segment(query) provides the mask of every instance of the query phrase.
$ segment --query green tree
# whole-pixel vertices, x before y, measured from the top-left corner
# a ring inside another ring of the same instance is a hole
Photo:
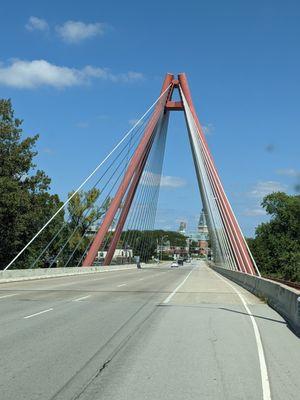
[[[93,188],[88,191],[76,193],[69,202],[68,209],[69,219],[67,233],[67,243],[66,250],[59,261],[60,266],[68,265],[69,266],[74,266],[73,264],[78,262],[91,242],[94,233],[97,228],[97,223],[106,212],[112,199],[108,198],[99,206],[96,204],[101,192],[98,188]],[[70,198],[73,192],[69,193]]]
[[[39,135],[23,138],[22,120],[15,118],[11,100],[3,99],[0,102],[0,268],[4,268],[11,260],[54,213],[61,204],[58,196],[49,193],[51,179],[43,171],[35,169],[36,165],[32,162],[37,153],[34,147]],[[61,213],[43,234],[23,254],[12,267],[25,268],[30,266],[41,248],[52,236],[63,219],[63,215]]]
[[[292,196],[282,192],[277,192],[267,195],[263,200],[262,205],[270,216],[270,221],[259,225],[256,230],[256,234],[254,239],[249,239],[248,242],[258,266],[262,273],[273,275],[287,280],[300,281],[300,195]]]
[[[123,231],[120,239],[119,247],[128,247],[132,249],[134,255],[140,255],[143,261],[147,261],[153,257],[151,256],[157,256],[157,244],[161,245],[162,238],[164,238],[164,242],[169,241],[171,246],[186,247],[186,237],[178,232],[161,230],[147,230],[141,231],[139,230]]]

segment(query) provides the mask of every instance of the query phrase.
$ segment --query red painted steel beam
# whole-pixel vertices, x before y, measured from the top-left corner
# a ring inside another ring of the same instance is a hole
[[[166,109],[172,111],[183,111],[184,109],[184,107],[182,101],[172,101],[168,100],[166,104]]]
[[[219,177],[212,157],[210,152],[201,126],[196,113],[192,100],[191,95],[185,74],[179,74],[178,79],[182,90],[185,96],[190,108],[199,132],[200,138],[204,145],[207,158],[207,163],[209,167],[211,174],[211,179],[213,180],[215,189],[218,195],[219,203],[223,206],[225,213],[224,215],[226,220],[227,220],[235,234],[239,251],[238,252],[243,260],[242,264],[248,273],[252,274],[256,274],[256,271],[245,244],[244,239],[231,208],[227,199]]]
[[[161,114],[166,107],[161,98],[158,102],[146,128],[143,136],[133,156],[132,157],[126,172],[117,192],[116,193],[113,199],[101,225],[85,258],[82,265],[85,266],[91,266],[96,258],[98,251],[111,224],[126,192],[143,155],[145,149],[151,138],[154,133],[155,128]],[[172,83],[173,78],[173,74],[167,74],[164,81],[161,91],[161,94],[165,92]]]
[[[120,238],[133,200],[139,183],[149,154],[153,143],[153,138],[148,144],[146,150],[145,148],[144,154],[142,158],[132,181],[126,197],[122,211],[115,230],[111,241],[109,245],[109,248],[103,263],[104,266],[110,265],[111,262],[114,255],[115,250]]]

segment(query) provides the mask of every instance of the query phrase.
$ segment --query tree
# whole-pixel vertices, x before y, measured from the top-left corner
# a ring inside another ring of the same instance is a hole
[[[300,281],[300,195],[292,196],[282,192],[277,192],[267,195],[263,200],[262,205],[271,218],[269,222],[260,224],[256,229],[256,235],[254,239],[248,240],[249,246],[262,273],[269,274],[280,277],[287,280]]]
[[[199,253],[199,243],[197,241],[193,240],[192,239],[189,245],[189,249],[191,254],[195,253]]]
[[[35,170],[36,165],[32,161],[37,154],[35,147],[38,135],[23,139],[22,120],[15,118],[13,108],[10,100],[0,99],[0,268],[4,268],[11,260],[36,233],[53,214],[61,204],[59,197],[49,193],[51,179],[42,170]],[[46,244],[64,218],[62,212],[37,240],[22,255],[12,267],[25,268],[30,266],[37,255],[41,247]]]
[[[186,247],[186,237],[178,232],[171,231],[157,230],[146,230],[142,231],[138,230],[130,230],[122,232],[121,238],[119,246],[124,248],[125,246],[133,250],[133,254],[141,256],[141,261],[148,261],[153,256],[157,255],[157,246],[162,244],[161,241],[163,237],[165,241],[169,241],[171,246]]]
[[[98,188],[93,188],[88,191],[76,193],[69,202],[68,207],[69,220],[67,229],[66,250],[62,256],[59,265],[62,266],[68,265],[69,266],[74,266],[73,264],[78,263],[91,242],[97,223],[106,212],[110,204],[111,200],[109,197],[105,199],[103,203],[99,206],[96,204],[101,192]],[[69,193],[70,198],[73,192]]]

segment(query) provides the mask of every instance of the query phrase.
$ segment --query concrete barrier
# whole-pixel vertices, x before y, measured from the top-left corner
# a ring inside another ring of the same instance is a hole
[[[224,268],[211,265],[214,270],[222,275],[238,284],[257,296],[266,300],[267,303],[279,313],[280,313],[290,326],[295,333],[300,337],[300,291],[289,287],[280,283],[272,281],[267,279],[230,270]]]
[[[123,265],[100,266],[90,267],[76,267],[64,268],[28,269],[15,269],[3,271],[0,271],[0,284],[9,282],[30,280],[57,277],[70,276],[75,275],[117,271],[128,270],[137,268],[136,264],[125,264]],[[145,264],[141,263],[142,268],[150,268],[157,267],[158,264]],[[164,262],[158,265],[163,265],[168,264]]]
[[[136,264],[126,264],[122,265],[115,265],[108,267],[99,266],[91,267],[76,267],[64,268],[30,269],[24,269],[12,270],[0,271],[0,283],[4,283],[16,281],[20,281],[46,278],[66,276],[104,272],[120,271],[121,270],[136,269]]]

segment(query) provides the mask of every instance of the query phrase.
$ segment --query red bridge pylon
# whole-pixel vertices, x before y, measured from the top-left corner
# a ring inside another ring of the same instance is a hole
[[[138,186],[140,182],[155,137],[160,134],[167,123],[170,111],[184,111],[198,183],[204,210],[207,217],[209,232],[215,255],[215,261],[231,269],[240,271],[250,274],[259,274],[258,270],[226,195],[194,107],[186,76],[183,72],[175,79],[173,74],[167,74],[163,83],[159,100],[145,129],[142,137],[129,163],[122,181],[109,207],[83,262],[83,267],[92,265],[102,244],[113,222],[117,212],[121,207],[121,212],[111,238],[106,256],[104,260],[104,265],[110,264],[120,238]],[[174,90],[178,90],[180,95],[180,101],[172,101]]]

